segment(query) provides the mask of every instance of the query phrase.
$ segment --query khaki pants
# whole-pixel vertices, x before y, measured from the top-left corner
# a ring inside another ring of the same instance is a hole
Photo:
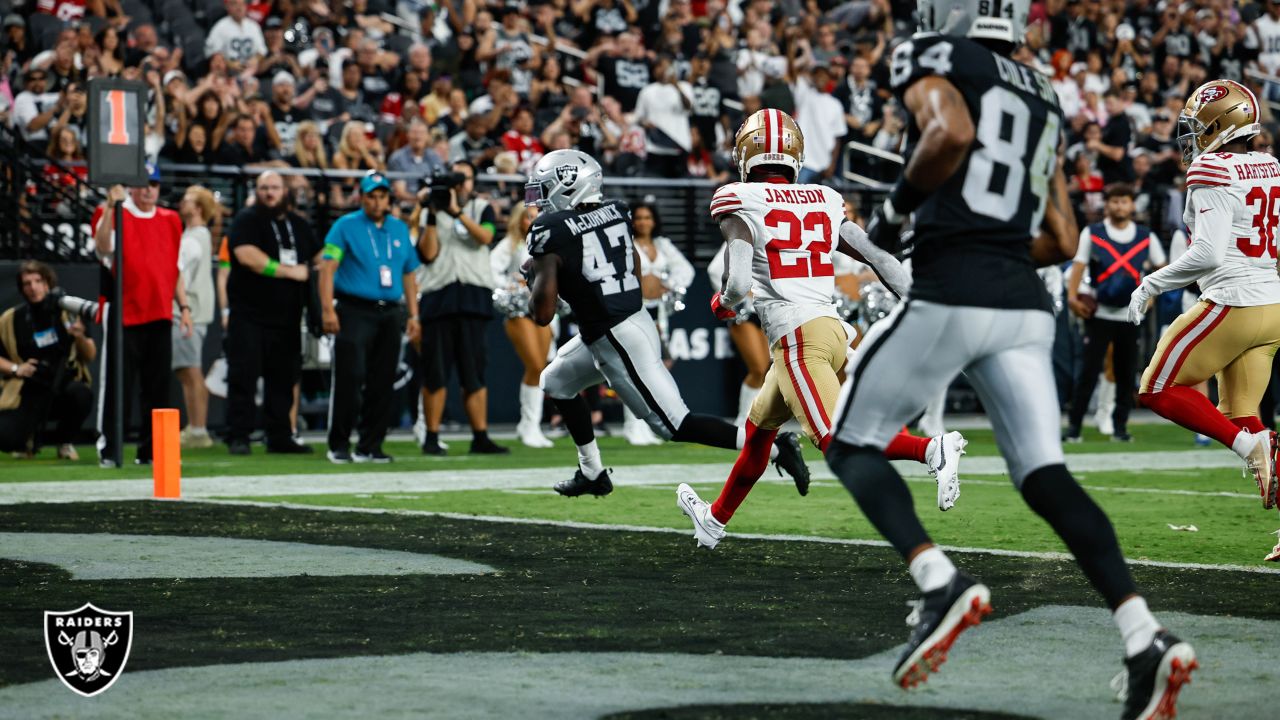
[[[750,421],[758,427],[771,430],[778,428],[794,416],[801,424],[806,434],[816,446],[823,447],[832,430],[831,418],[841,389],[837,374],[845,362],[849,339],[841,322],[832,317],[819,317],[805,323],[779,340],[772,349],[773,363],[766,375],[762,388],[752,404],[749,416]]]
[[[1258,415],[1260,401],[1270,381],[1273,358],[1280,343],[1280,304],[1245,307],[1231,307],[1202,300],[1175,320],[1161,338],[1151,362],[1143,374],[1140,393],[1158,393],[1170,385],[1193,386],[1216,375],[1219,381],[1220,411],[1229,418]]]

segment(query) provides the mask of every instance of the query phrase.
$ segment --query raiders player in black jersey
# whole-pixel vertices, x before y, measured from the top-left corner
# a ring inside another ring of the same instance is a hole
[[[838,428],[826,460],[869,519],[902,555],[923,595],[916,626],[892,676],[905,689],[924,681],[941,664],[956,636],[991,610],[989,589],[960,571],[930,539],[916,515],[908,488],[882,454],[894,434],[961,371],[965,373],[987,410],[1013,482],[1031,508],[1052,526],[1110,607],[1124,640],[1128,690],[1123,719],[1164,717],[1196,663],[1193,649],[1161,628],[1136,590],[1109,520],[1066,469],[1059,439],[1060,419],[1050,360],[1055,325],[1037,268],[1073,256],[1077,233],[1060,164],[1062,115],[1048,80],[1008,57],[1022,37],[1031,0],[917,0],[922,32],[897,48],[891,62],[891,85],[910,113],[909,158],[902,177],[868,225],[870,240],[887,249],[899,246],[901,221],[914,213],[914,283],[907,300],[871,329],[860,347],[837,412]]]
[[[526,204],[541,209],[527,236],[532,273],[530,315],[540,326],[551,323],[560,296],[572,307],[581,333],[561,348],[541,376],[541,386],[557,406],[578,450],[579,466],[573,478],[554,486],[562,496],[606,495],[613,489],[608,471],[603,468],[587,406],[580,392],[606,379],[633,414],[647,422],[661,438],[740,450],[745,439],[743,430],[715,417],[690,413],[669,371],[663,363],[656,328],[650,315],[643,308],[629,209],[623,202],[602,200],[602,169],[595,159],[579,150],[558,150],[544,156],[533,169],[526,185]],[[809,475],[795,433],[780,433],[770,456],[779,470],[791,476],[803,496],[808,491]]]

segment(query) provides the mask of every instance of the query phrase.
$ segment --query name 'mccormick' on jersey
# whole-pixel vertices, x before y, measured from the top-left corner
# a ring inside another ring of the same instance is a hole
[[[640,310],[642,303],[639,281],[635,273],[635,255],[630,210],[623,201],[611,200],[589,209],[574,209],[540,214],[530,227],[527,243],[530,255],[535,258],[552,254],[559,256],[562,262],[558,275],[559,296],[571,306],[585,343],[593,342],[615,325]]]
[[[914,212],[913,297],[947,304],[1019,309],[1050,309],[1049,299],[1029,254],[1030,241],[1039,232],[1057,163],[1063,119],[1054,90],[1046,77],[969,39],[922,32],[895,49],[890,66],[891,88],[901,98],[915,82],[930,76],[944,77],[962,94],[975,126],[975,140],[961,167]],[[922,132],[912,119],[908,127],[908,155]]]

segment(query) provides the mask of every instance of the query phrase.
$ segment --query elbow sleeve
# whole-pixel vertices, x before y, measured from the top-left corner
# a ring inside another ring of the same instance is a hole
[[[752,268],[753,248],[750,242],[735,239],[729,242],[726,254],[726,262],[728,269],[728,274],[722,294],[722,299],[726,305],[732,306],[741,302],[752,289]]]

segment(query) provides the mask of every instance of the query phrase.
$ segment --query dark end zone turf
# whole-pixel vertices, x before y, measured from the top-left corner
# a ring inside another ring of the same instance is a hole
[[[799,703],[795,704],[725,705],[698,705],[629,712],[604,716],[603,720],[786,720],[802,718],[806,720],[846,720],[853,718],[860,720],[1025,720],[1028,716],[991,712],[943,708],[902,707],[867,703]]]
[[[430,553],[492,565],[498,574],[474,576],[377,576],[116,580],[72,581],[66,571],[49,565],[0,561],[0,686],[47,679],[48,665],[42,634],[43,611],[75,608],[88,601],[112,610],[132,610],[145,642],[135,643],[128,663],[131,670],[221,664],[424,652],[490,651],[575,652],[614,651],[702,653],[859,659],[892,648],[907,638],[905,602],[917,594],[900,560],[890,549],[816,543],[738,540],[711,553],[697,549],[692,537],[663,533],[621,532],[413,516],[162,502],[0,505],[0,530],[12,532],[103,533],[231,537]],[[1154,609],[1280,620],[1280,604],[1258,601],[1273,594],[1275,576],[1254,573],[1141,567],[1134,570]],[[991,587],[997,620],[1045,604],[1099,606],[1100,602],[1071,562],[957,553],[955,561]]]

